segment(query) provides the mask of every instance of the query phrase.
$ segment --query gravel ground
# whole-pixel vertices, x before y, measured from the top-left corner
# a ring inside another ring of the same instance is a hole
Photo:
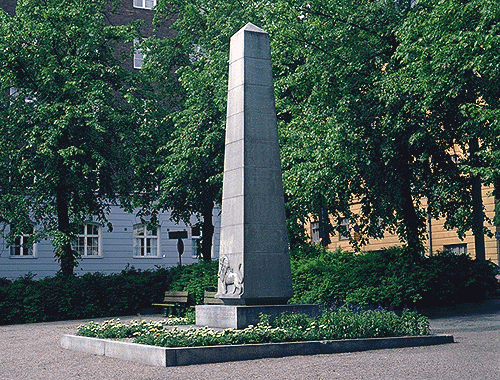
[[[61,335],[76,333],[77,326],[87,321],[69,321],[20,325],[0,326],[0,380],[57,379],[113,380],[146,379],[297,379],[426,379],[461,380],[500,379],[500,300],[495,300],[487,303],[453,310],[432,310],[431,315],[431,326],[434,334],[453,334],[456,343],[436,346],[383,350],[327,355],[301,356],[167,368],[157,367],[74,351],[62,349],[59,345]],[[143,319],[159,320],[162,316],[150,316]],[[131,317],[121,317],[122,322],[137,318]]]

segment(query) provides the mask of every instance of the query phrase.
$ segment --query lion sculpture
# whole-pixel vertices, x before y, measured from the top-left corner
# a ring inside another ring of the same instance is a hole
[[[231,286],[233,287],[232,294],[242,295],[243,291],[243,278],[241,274],[241,269],[242,263],[239,264],[238,272],[233,271],[230,265],[228,257],[224,255],[220,258],[218,277],[221,284],[221,294],[228,294],[228,287]]]

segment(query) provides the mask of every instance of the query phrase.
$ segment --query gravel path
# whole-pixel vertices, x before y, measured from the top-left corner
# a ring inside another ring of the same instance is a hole
[[[472,306],[466,309],[452,310],[452,314],[442,315],[438,313],[431,318],[433,333],[454,334],[455,343],[437,346],[384,350],[341,354],[290,357],[166,368],[156,367],[63,349],[59,345],[61,334],[75,334],[78,325],[88,321],[70,321],[7,326],[0,326],[0,380],[18,380],[83,379],[87,380],[170,379],[313,379],[426,379],[461,380],[500,379],[500,301],[496,300],[485,304]],[[162,316],[150,316],[146,320],[159,320]],[[122,322],[137,318],[124,317]]]

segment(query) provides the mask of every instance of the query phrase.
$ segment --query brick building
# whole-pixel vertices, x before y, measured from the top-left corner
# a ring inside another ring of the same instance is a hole
[[[121,0],[121,6],[115,13],[110,10],[106,13],[106,21],[111,25],[124,25],[136,20],[144,20],[144,23],[141,27],[141,34],[143,38],[150,36],[153,32],[153,28],[152,23],[154,15],[154,8],[156,5],[156,0]],[[176,20],[172,19],[164,20],[156,32],[156,36],[163,38],[170,38],[175,37],[176,33],[170,26]],[[15,11],[17,0],[0,0],[0,7],[9,14],[13,15]],[[125,67],[139,69],[142,58],[140,53],[136,52],[135,57],[125,62]],[[129,46],[124,46],[116,52],[128,51]]]

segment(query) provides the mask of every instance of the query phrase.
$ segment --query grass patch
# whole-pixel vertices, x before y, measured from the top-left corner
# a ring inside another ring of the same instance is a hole
[[[221,331],[215,331],[209,328],[196,328],[180,329],[176,327],[170,330],[167,326],[194,323],[191,314],[184,318],[170,318],[157,322],[136,321],[126,324],[113,320],[104,322],[100,324],[92,322],[80,326],[77,334],[81,336],[110,339],[133,338],[135,343],[167,347],[185,347],[225,345],[329,340],[385,337],[430,335],[430,326],[427,318],[415,312],[404,309],[400,315],[386,309],[364,310],[357,308],[343,306],[335,309],[324,310],[318,318],[311,318],[301,314],[283,314],[279,317],[272,320],[269,316],[261,314],[259,323],[255,326],[250,326],[242,330],[228,329]]]

